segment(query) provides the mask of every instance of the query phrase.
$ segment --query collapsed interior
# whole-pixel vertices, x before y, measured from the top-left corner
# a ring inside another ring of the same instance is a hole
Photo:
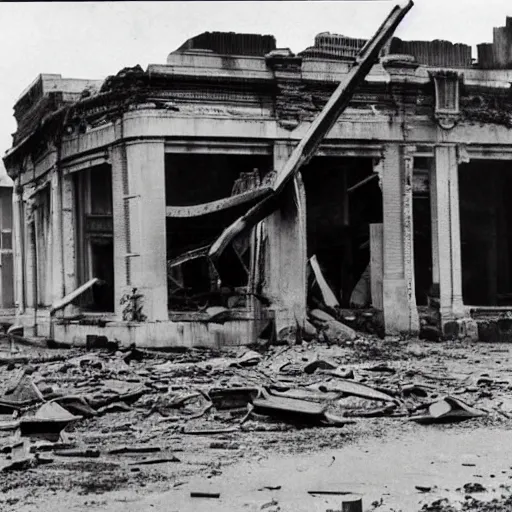
[[[223,279],[221,283],[217,272],[206,257],[206,251],[225,228],[248,208],[243,205],[227,209],[220,209],[212,213],[198,215],[194,213],[187,215],[184,207],[178,217],[168,212],[166,227],[167,241],[168,287],[169,309],[173,311],[197,311],[209,306],[244,307],[251,265],[251,235],[245,236],[226,249],[221,260]],[[258,187],[263,177],[272,167],[271,156],[251,155],[204,154],[166,154],[165,164],[166,192],[166,205],[170,207],[199,205],[227,198]]]
[[[428,305],[428,298],[439,294],[432,288],[432,237],[431,210],[429,176],[429,169],[431,162],[429,158],[414,158],[413,185],[413,235],[415,291],[416,302],[418,306],[424,306]]]
[[[459,166],[459,190],[463,302],[468,305],[497,306],[512,306],[512,202],[508,193],[512,186],[512,173],[510,173],[510,164],[505,161],[479,160],[472,160]]]
[[[373,163],[371,158],[333,157],[315,157],[302,170],[306,196],[308,259],[315,254],[321,270],[328,284],[342,307],[350,307],[352,292],[370,263],[369,225],[375,223],[382,223],[382,195],[377,175],[373,173]],[[367,271],[367,279],[358,306],[365,307],[371,305],[371,298],[369,276]],[[308,300],[313,307],[318,299],[317,291],[312,285]]]

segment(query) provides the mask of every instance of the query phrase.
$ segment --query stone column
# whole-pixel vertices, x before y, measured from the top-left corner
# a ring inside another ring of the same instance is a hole
[[[419,321],[415,297],[414,274],[412,199],[412,179],[413,159],[405,146],[394,144],[385,147],[381,166],[383,201],[383,233],[384,255],[383,284],[383,300],[385,327],[387,334],[412,333],[419,331]]]
[[[434,194],[431,200],[437,223],[435,231],[433,230],[433,247],[436,253],[439,270],[440,310],[442,324],[464,316],[462,294],[460,229],[459,208],[458,173],[457,150],[455,145],[438,145],[435,149],[435,168],[432,174]],[[435,232],[438,238],[434,239]]]
[[[127,213],[128,204],[124,197],[128,195],[128,184],[126,158],[126,149],[123,142],[119,142],[111,148],[112,176],[113,225],[114,265],[114,309],[116,317],[120,320],[122,319],[122,308],[120,304],[121,297],[128,289],[131,284],[131,261],[129,257],[130,251],[130,244],[129,221]]]
[[[64,295],[71,293],[78,287],[77,276],[76,254],[77,250],[77,234],[75,233],[76,217],[75,190],[73,180],[73,175],[67,175],[62,178],[62,238],[63,250],[64,286]],[[66,315],[72,315],[76,310],[76,306],[70,305],[65,308]]]
[[[438,219],[437,202],[436,161],[434,157],[431,162],[429,173],[430,203],[431,219],[431,232],[432,254],[432,295],[437,298],[439,298],[440,290],[439,250],[438,240]]]
[[[297,322],[302,326],[306,315],[306,276],[307,254],[306,211],[305,189],[300,174],[287,185],[281,197],[280,208],[267,218],[265,222],[267,234],[267,266],[265,280],[265,292],[272,302],[272,307],[275,311],[276,325],[277,332],[286,327],[291,326],[295,327]],[[294,147],[286,143],[274,143],[274,169],[278,171],[283,166]]]
[[[37,302],[36,291],[36,282],[35,267],[36,249],[34,241],[35,239],[34,226],[34,222],[32,221],[26,224],[25,237],[25,243],[26,249],[24,262],[26,271],[25,290],[26,306],[30,308],[34,308]],[[26,219],[27,215],[25,215]]]
[[[53,169],[50,182],[50,202],[51,228],[50,233],[52,245],[49,253],[51,258],[51,275],[47,276],[47,281],[46,286],[52,291],[49,293],[51,305],[65,296],[64,281],[63,239],[62,232],[63,227],[62,216],[62,179],[61,172],[57,169]]]
[[[166,244],[165,171],[165,157],[164,142],[160,140],[145,140],[125,143],[121,141],[112,150],[112,173],[113,195],[115,287],[116,314],[121,317],[122,307],[118,304],[122,295],[135,286],[144,296],[143,312],[149,321],[168,321],[167,298]]]

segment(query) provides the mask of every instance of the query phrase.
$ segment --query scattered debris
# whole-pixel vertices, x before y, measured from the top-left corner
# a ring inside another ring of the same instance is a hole
[[[318,369],[328,370],[332,370],[337,369],[339,365],[334,362],[326,360],[317,359],[308,364],[304,368],[304,372],[308,374],[312,374]]]
[[[240,448],[240,444],[238,443],[221,441],[219,442],[214,442],[210,443],[210,448],[213,449],[227,449],[236,450]]]
[[[322,420],[327,409],[326,405],[312,403],[307,401],[274,396],[264,392],[262,398],[254,399],[253,403],[255,412],[278,417],[286,421],[305,423],[311,422],[318,423]]]
[[[341,378],[339,378],[334,381],[328,382],[324,388],[334,391],[342,392],[346,395],[352,395],[373,400],[386,401],[396,401],[393,397],[366,385]],[[333,376],[338,377],[337,372],[327,372]]]
[[[95,449],[69,449],[67,450],[55,450],[54,453],[56,456],[65,457],[71,457],[92,458],[98,458],[100,455],[100,451]]]
[[[152,453],[161,451],[161,448],[157,446],[122,446],[110,449],[108,452],[110,454],[116,454],[137,453]]]
[[[248,403],[252,403],[253,400],[259,396],[260,392],[259,388],[227,388],[223,389],[217,388],[212,388],[208,393],[210,399],[217,410],[234,409],[242,407],[246,407]]]
[[[326,336],[330,343],[338,344],[347,341],[352,341],[356,339],[357,335],[355,330],[339,321],[327,313],[319,309],[315,309],[310,312],[310,316],[313,323],[317,325],[318,329]]]
[[[464,492],[465,492],[469,494],[474,493],[479,493],[486,492],[487,490],[482,484],[478,483],[467,483],[463,485]]]
[[[191,498],[220,498],[220,493],[207,492],[193,491],[189,494]]]
[[[472,418],[486,416],[486,413],[470,406],[461,400],[450,396],[448,396],[436,402],[435,402],[429,407],[427,415],[421,415],[413,416],[409,419],[416,422],[425,424],[434,423],[444,423],[461,421]]]
[[[362,497],[355,495],[350,495],[343,498],[342,503],[342,512],[363,512]]]
[[[71,423],[82,418],[79,416],[74,416],[56,403],[49,402],[42,405],[37,411],[34,416],[27,416],[22,418],[20,422],[20,430],[22,435],[41,438],[51,441],[58,441],[61,431]]]
[[[149,465],[165,463],[174,462],[172,463],[177,462],[177,463],[181,462],[181,460],[175,456],[171,456],[173,457],[155,458],[149,459],[145,459],[129,463],[131,465]]]
[[[339,306],[339,303],[324,277],[322,273],[315,254],[310,258],[309,263],[321,292],[323,300],[328,307],[333,308]]]
[[[314,495],[353,495],[353,492],[349,491],[329,490],[312,490],[307,492],[309,493],[307,494]]]

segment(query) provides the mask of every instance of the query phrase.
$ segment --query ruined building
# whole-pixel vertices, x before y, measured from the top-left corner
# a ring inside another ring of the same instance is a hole
[[[313,256],[342,309],[355,305],[383,312],[386,333],[418,332],[422,315],[429,310],[446,332],[476,336],[476,319],[512,306],[512,201],[507,197],[512,185],[512,76],[510,17],[504,29],[496,29],[494,44],[479,46],[478,59],[473,59],[469,45],[392,39],[315,155],[286,191],[278,207],[247,235],[233,242],[216,268],[207,256],[208,249],[226,227],[255,204],[350,68],[364,41],[320,33],[314,46],[297,55],[277,47],[273,36],[207,32],[191,39],[169,55],[166,63],[125,69],[103,81],[66,80],[59,75],[40,75],[13,107],[18,127],[4,161],[14,183],[15,289],[18,322],[30,333],[67,341],[82,341],[91,333],[152,346],[240,344],[254,340],[272,317],[281,325],[303,322],[307,307],[317,299],[309,259]],[[71,305],[58,302],[82,286]],[[134,287],[140,299],[125,298]]]

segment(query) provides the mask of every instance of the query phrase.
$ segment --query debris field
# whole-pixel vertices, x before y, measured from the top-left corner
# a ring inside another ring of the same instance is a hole
[[[195,475],[213,483],[226,466],[250,459],[261,460],[270,454],[314,453],[338,449],[359,439],[380,437],[431,428],[451,429],[508,428],[512,413],[512,382],[508,366],[510,351],[506,345],[457,342],[429,343],[390,337],[384,339],[360,334],[355,339],[333,344],[313,340],[294,345],[241,348],[219,352],[201,349],[165,353],[109,344],[103,348],[79,349],[54,349],[4,345],[0,357],[0,458],[2,510],[21,510],[23,505],[45,499],[49,491],[87,498],[102,495],[108,501],[109,492],[127,489],[138,495],[186,486],[189,478]],[[423,510],[450,511],[452,505],[438,500]],[[190,501],[203,497],[201,490],[190,488]],[[284,502],[270,510],[287,510]],[[221,492],[205,498],[223,499]]]

